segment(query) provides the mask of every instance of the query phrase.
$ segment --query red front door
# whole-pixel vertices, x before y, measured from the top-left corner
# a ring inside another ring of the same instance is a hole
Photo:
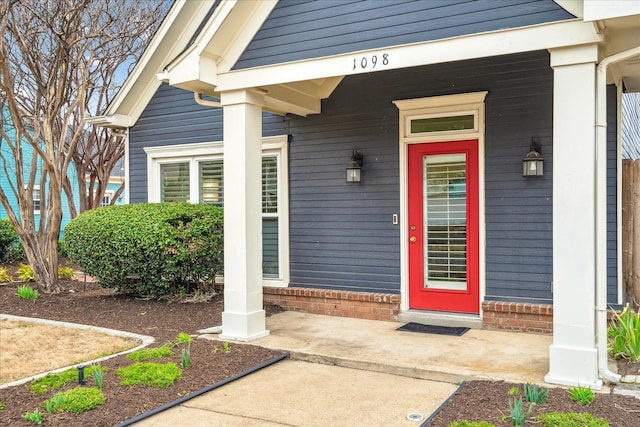
[[[478,167],[478,140],[415,144],[408,146],[408,198],[409,278],[409,307],[415,309],[472,313],[479,313],[479,212]]]

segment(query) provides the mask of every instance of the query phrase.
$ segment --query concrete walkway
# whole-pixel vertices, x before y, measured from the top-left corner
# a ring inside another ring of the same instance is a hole
[[[548,368],[548,348],[551,343],[550,336],[479,330],[471,330],[459,337],[395,331],[402,323],[352,319],[293,312],[284,312],[266,319],[270,335],[251,344],[290,352],[290,358],[139,422],[135,426],[356,426],[360,425],[383,426],[420,425],[408,419],[409,414],[421,414],[424,420],[446,400],[462,380],[490,379],[543,384],[543,378]],[[217,339],[216,335],[205,335],[201,338]]]

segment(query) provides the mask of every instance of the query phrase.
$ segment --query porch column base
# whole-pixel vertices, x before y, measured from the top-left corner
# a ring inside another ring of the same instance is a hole
[[[266,317],[265,310],[260,310],[248,313],[236,313],[226,311],[222,313],[222,332],[219,336],[220,339],[246,342],[255,340],[269,335],[269,331],[266,328]]]
[[[596,349],[589,349],[556,345],[552,344],[549,349],[549,354],[550,368],[549,372],[545,377],[545,382],[562,385],[571,386],[578,386],[589,387],[595,390],[600,390],[603,384],[602,380],[598,378],[597,353]]]

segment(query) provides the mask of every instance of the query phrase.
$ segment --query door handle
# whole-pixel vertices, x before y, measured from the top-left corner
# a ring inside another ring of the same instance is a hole
[[[417,240],[418,239],[414,236],[411,236],[409,240],[411,243],[415,243]]]

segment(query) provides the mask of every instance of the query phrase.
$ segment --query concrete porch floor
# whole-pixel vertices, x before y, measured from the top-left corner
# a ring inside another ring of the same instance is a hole
[[[366,320],[287,311],[268,318],[267,325],[270,335],[252,343],[265,347],[289,351],[293,359],[439,381],[457,383],[463,380],[479,379],[502,380],[513,382],[530,382],[542,384],[548,371],[548,354],[552,336],[472,329],[460,337],[397,331],[404,323]]]
[[[548,368],[548,347],[553,339],[548,336],[471,329],[460,337],[396,331],[403,323],[365,320],[308,314],[288,311],[266,318],[270,335],[250,343],[269,348],[289,351],[291,360],[282,361],[139,422],[135,426],[173,426],[177,425],[204,426],[416,426],[421,423],[407,419],[409,414],[420,413],[424,421],[452,394],[462,380],[484,379],[542,383]],[[219,339],[212,334],[200,338]]]

